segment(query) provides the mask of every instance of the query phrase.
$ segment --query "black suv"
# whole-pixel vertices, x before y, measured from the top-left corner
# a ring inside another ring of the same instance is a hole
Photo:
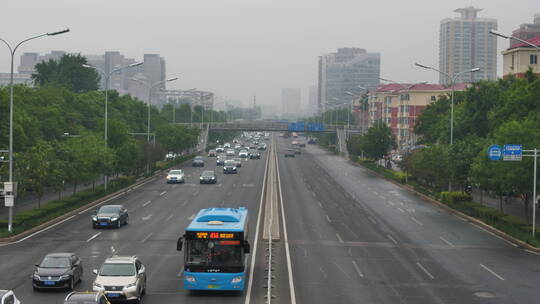
[[[259,159],[261,158],[261,154],[257,152],[254,153],[253,152],[250,156],[250,159]]]
[[[92,217],[92,222],[93,228],[106,227],[113,227],[120,228],[124,224],[128,224],[129,218],[128,212],[126,208],[122,205],[104,205],[97,210]]]
[[[204,161],[202,157],[203,156],[196,156],[193,161],[192,164],[193,167],[204,167]]]
[[[200,184],[209,184],[211,183],[216,184],[217,182],[217,177],[214,171],[209,170],[203,172],[200,177]]]
[[[56,289],[60,288],[64,289],[65,288],[73,290],[76,283],[80,282],[83,274],[82,260],[73,253],[52,253],[46,255],[43,259],[40,264],[37,264],[32,279],[32,285],[34,290],[50,288]]]

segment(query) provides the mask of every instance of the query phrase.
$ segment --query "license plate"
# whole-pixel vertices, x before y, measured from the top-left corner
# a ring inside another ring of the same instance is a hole
[[[208,285],[208,289],[218,289],[221,287],[218,285]]]
[[[109,224],[105,223],[100,223],[101,226],[106,226]]]
[[[108,293],[107,296],[110,297],[120,297],[120,293]]]
[[[55,285],[55,282],[53,281],[44,281],[43,284],[46,285]]]

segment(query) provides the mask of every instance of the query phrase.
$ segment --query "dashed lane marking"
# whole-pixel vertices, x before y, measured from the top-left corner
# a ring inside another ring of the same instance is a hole
[[[451,247],[455,247],[455,245],[443,237],[441,235],[439,238],[445,243],[449,246]]]
[[[168,192],[166,191],[164,191],[160,193],[159,196],[162,196]]]
[[[363,278],[364,276],[356,262],[353,259],[352,263],[358,275]]]
[[[343,243],[343,239],[341,237],[337,232],[336,235],[336,236],[339,242],[342,243]]]
[[[142,207],[145,207],[151,203],[151,200],[148,201],[142,204]]]
[[[153,235],[153,232],[152,232],[146,236],[141,242],[144,243]]]
[[[416,263],[416,264],[426,275],[432,279],[434,279],[434,277],[421,263],[417,262]]]
[[[480,266],[490,273],[497,278],[503,281],[506,280],[503,277],[499,275],[495,272],[486,266],[482,264],[480,264]]]
[[[170,214],[165,220],[165,221],[169,221],[171,219],[173,219],[171,218],[175,215],[174,214]]]
[[[326,219],[328,223],[331,223],[332,222],[328,215],[326,215]]]
[[[95,234],[86,241],[87,242],[89,242],[96,238],[103,233],[101,232],[99,232]]]
[[[141,218],[144,222],[145,221],[149,220],[152,216],[152,214],[150,214],[146,216]]]
[[[421,222],[415,218],[411,216],[410,219],[416,223],[421,226],[423,226],[423,223]]]
[[[367,216],[370,221],[374,224],[376,225],[377,223],[375,219],[368,215],[369,216]]]
[[[400,212],[405,213],[405,211],[401,208],[399,207],[397,208]]]
[[[395,238],[394,238],[390,235],[388,234],[387,236],[393,243],[397,245],[398,243]]]

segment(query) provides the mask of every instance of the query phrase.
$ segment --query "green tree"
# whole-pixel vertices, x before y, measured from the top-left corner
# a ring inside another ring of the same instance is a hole
[[[388,154],[391,150],[396,148],[397,146],[395,138],[392,133],[391,129],[385,124],[377,125],[370,128],[366,134],[362,136],[361,143],[361,148],[366,156],[377,160]]]
[[[68,54],[61,57],[59,61],[51,60],[39,63],[35,66],[37,72],[32,75],[32,79],[40,86],[63,86],[74,92],[85,92],[97,90],[100,77],[98,73],[92,68],[86,68],[82,66],[87,63],[87,59],[79,54],[75,55]]]

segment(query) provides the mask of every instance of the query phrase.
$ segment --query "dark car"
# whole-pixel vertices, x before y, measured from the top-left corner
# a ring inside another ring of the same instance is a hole
[[[219,155],[216,161],[216,165],[219,166],[223,166],[225,162],[225,158],[223,157],[219,157]]]
[[[232,160],[226,160],[223,169],[223,173],[226,174],[236,174],[237,172],[236,161]]]
[[[32,285],[34,290],[46,289],[50,288],[55,289],[68,289],[73,290],[76,283],[80,282],[83,274],[82,260],[73,253],[52,253],[46,255],[40,263],[36,265],[36,269],[34,272],[32,280]]]
[[[97,292],[92,292],[86,291],[84,292],[73,292],[67,295],[63,303],[66,304],[110,304],[103,291]]]
[[[209,170],[203,172],[200,177],[200,184],[208,184],[213,183],[213,184],[217,183],[217,177],[215,172],[211,170]]]
[[[250,156],[250,159],[261,159],[261,154],[257,152],[254,152],[256,153],[252,153]]]
[[[203,156],[196,156],[193,161],[192,164],[193,167],[204,167],[204,161],[202,157]]]
[[[309,144],[316,144],[317,143],[317,139],[315,138],[309,138],[308,143]]]
[[[295,157],[295,150],[291,149],[287,149],[285,152],[284,156],[287,157]]]
[[[99,208],[92,217],[93,228],[106,227],[115,227],[120,228],[124,224],[128,224],[129,217],[127,209],[122,205],[104,205]]]
[[[295,150],[294,148],[294,153],[298,155],[300,155],[302,153],[300,148],[296,148]]]
[[[306,147],[306,143],[304,142],[299,142],[299,147]]]

